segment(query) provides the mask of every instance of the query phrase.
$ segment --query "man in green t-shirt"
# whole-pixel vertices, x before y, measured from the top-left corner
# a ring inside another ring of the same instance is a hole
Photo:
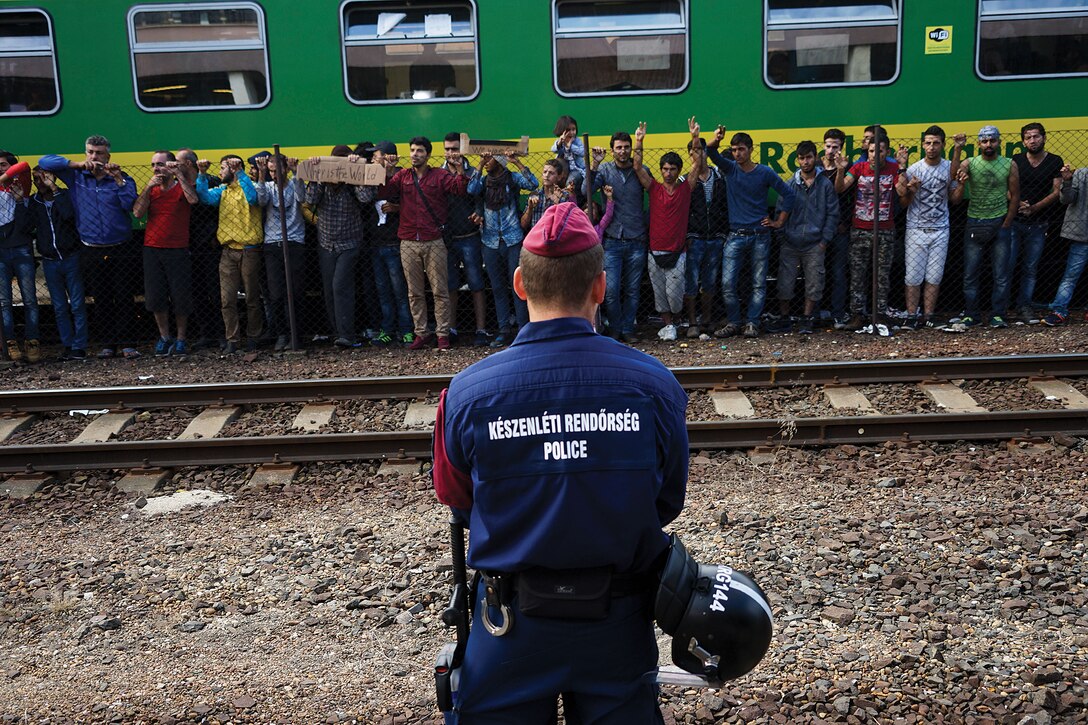
[[[959,321],[962,330],[977,324],[981,321],[978,301],[980,270],[984,252],[989,246],[993,279],[989,323],[992,328],[1008,327],[1004,319],[1009,301],[1009,273],[1010,229],[1019,207],[1019,177],[1016,165],[1008,158],[998,155],[1001,142],[999,131],[995,126],[988,125],[980,129],[978,137],[980,154],[961,164],[957,176],[959,184],[949,195],[954,204],[962,200],[965,187],[969,189],[969,201],[964,241],[964,288],[965,310]]]

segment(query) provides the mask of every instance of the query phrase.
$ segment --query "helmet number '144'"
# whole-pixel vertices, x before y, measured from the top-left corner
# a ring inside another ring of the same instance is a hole
[[[732,570],[729,566],[718,565],[715,578],[717,582],[714,586],[715,591],[709,608],[713,611],[725,612],[725,608],[722,602],[727,601],[729,597],[727,593],[732,580]]]

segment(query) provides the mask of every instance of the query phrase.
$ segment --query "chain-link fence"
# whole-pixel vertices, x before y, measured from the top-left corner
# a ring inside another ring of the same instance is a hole
[[[1063,318],[1086,305],[1086,285],[1075,284],[1086,255],[1085,169],[1076,172],[1059,200],[1053,193],[1058,155],[1075,166],[1084,160],[1088,131],[1051,132],[1045,140],[1050,160],[1026,170],[1020,199],[1033,206],[1007,229],[988,220],[1004,217],[1003,175],[988,165],[972,166],[962,202],[954,199],[944,222],[939,167],[908,171],[904,183],[914,198],[908,207],[891,188],[899,179],[883,179],[876,255],[872,255],[873,184],[859,168],[853,185],[829,204],[817,204],[810,186],[797,186],[789,172],[778,175],[798,191],[791,223],[779,230],[751,223],[751,210],[727,204],[729,177],[711,161],[707,175],[693,187],[684,242],[647,245],[659,228],[644,194],[614,194],[611,225],[602,228],[611,282],[603,314],[609,332],[648,336],[743,334],[750,321],[760,334],[848,326],[871,313],[873,292],[888,325],[941,325],[968,316],[967,323],[1038,322],[1054,308]],[[186,337],[186,349],[238,350],[289,345],[292,310],[300,344],[407,344],[420,327],[409,304],[410,285],[400,265],[396,209],[371,196],[371,188],[332,184],[319,196],[295,180],[285,186],[288,229],[285,258],[276,182],[222,184],[214,175],[197,184],[198,204],[169,204],[185,193],[177,187],[144,193],[153,174],[152,166],[124,167],[124,186],[107,175],[87,189],[66,191],[64,170],[53,194],[39,185],[24,211],[25,235],[8,234],[0,248],[0,295],[9,356],[18,357],[30,338],[62,348],[153,351],[161,338]],[[454,201],[447,230],[449,309],[456,344],[505,344],[525,317],[508,288],[511,260],[493,249],[496,235],[506,244],[521,237],[486,200],[488,183],[480,183],[477,196]],[[516,224],[528,226],[562,192],[539,190],[550,154],[532,154],[523,161],[532,178],[510,165],[523,183],[508,184],[507,193],[517,197]],[[672,149],[652,147],[652,136],[644,154],[645,167],[660,181],[662,160]],[[892,161],[900,145],[910,148],[910,165],[923,159],[921,140],[892,138],[887,159]],[[1024,152],[1019,135],[1002,137],[998,154],[1005,158]],[[817,230],[832,210],[839,219],[828,234]],[[796,168],[795,153],[776,160],[786,172]],[[643,217],[643,233],[630,234],[632,213]],[[772,222],[776,212],[760,197],[755,205]],[[427,291],[428,329],[434,329],[434,299]],[[600,190],[593,195],[598,215],[609,212]],[[964,158],[978,156],[978,140],[969,137]],[[134,203],[152,210],[138,219],[128,213]],[[679,148],[682,174],[690,169],[688,150]],[[812,139],[822,158],[824,139]],[[573,195],[585,205],[581,187]]]

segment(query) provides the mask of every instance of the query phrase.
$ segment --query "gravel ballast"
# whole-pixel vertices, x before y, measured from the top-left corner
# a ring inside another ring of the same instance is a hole
[[[176,501],[125,498],[113,488],[121,474],[99,471],[65,477],[26,502],[0,498],[0,723],[439,723],[433,703],[432,659],[452,634],[437,619],[450,594],[447,512],[435,501],[427,474],[377,477],[375,465],[305,465],[292,485],[246,489],[251,467],[177,470],[160,493],[187,492],[204,505],[151,513]],[[755,672],[715,690],[664,687],[660,696],[667,723],[774,722],[1045,724],[1088,721],[1088,567],[1084,564],[1088,502],[1088,460],[1084,440],[1063,436],[1043,444],[961,444],[783,449],[758,465],[740,451],[693,454],[686,509],[672,526],[700,562],[726,563],[751,573],[771,598],[777,623],[771,650]],[[184,359],[97,360],[0,368],[6,389],[453,373],[493,351],[459,347],[448,352],[363,349],[341,353],[325,346],[301,355],[261,353],[253,362],[203,351]],[[882,339],[837,332],[638,345],[671,366],[1074,352],[1088,350],[1088,324],[1056,328],[1024,327],[953,334],[928,331]],[[328,432],[398,429],[405,402],[341,401]],[[993,409],[1054,406],[1016,381],[967,383],[960,385]],[[922,413],[937,410],[916,386],[888,385],[862,388],[881,412]],[[778,418],[827,413],[826,403],[809,389],[780,390],[759,404],[761,414]],[[284,434],[299,407],[295,405],[248,411],[226,434]],[[121,435],[128,441],[179,433],[196,410],[146,413]],[[88,419],[53,416],[9,443],[54,443],[72,439]],[[715,418],[707,392],[694,392],[691,419]]]

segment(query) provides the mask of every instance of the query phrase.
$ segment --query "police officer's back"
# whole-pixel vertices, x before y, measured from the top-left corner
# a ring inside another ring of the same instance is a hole
[[[525,239],[514,281],[516,292],[527,299],[531,319],[510,348],[473,365],[454,378],[439,407],[435,433],[434,482],[438,497],[470,526],[469,564],[483,575],[477,595],[478,604],[461,673],[457,709],[463,722],[539,722],[551,713],[561,692],[568,722],[660,722],[652,677],[643,677],[658,664],[653,628],[653,594],[668,539],[661,529],[681,511],[686,487],[688,444],[685,422],[686,395],[670,372],[657,360],[594,332],[592,321],[604,296],[603,252],[589,219],[574,204],[564,203],[550,208]]]

